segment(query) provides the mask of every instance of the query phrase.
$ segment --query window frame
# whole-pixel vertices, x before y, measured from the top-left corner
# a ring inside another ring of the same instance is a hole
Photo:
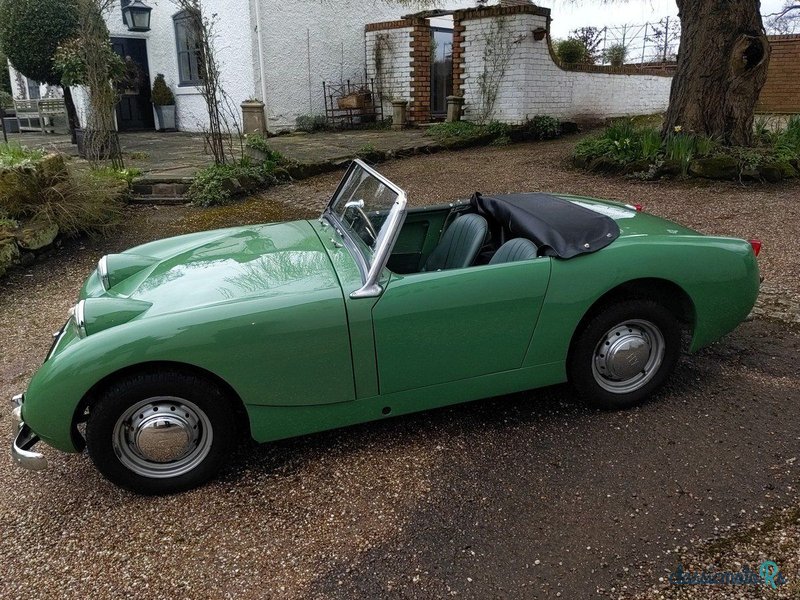
[[[178,73],[178,87],[195,87],[203,84],[204,81],[200,73],[200,69],[199,48],[191,49],[182,49],[180,43],[179,28],[183,28],[187,40],[189,39],[189,35],[191,28],[186,25],[187,21],[192,18],[188,10],[176,13],[172,18],[175,40],[175,44]],[[183,55],[188,56],[189,74],[183,73],[182,59]],[[193,62],[196,73],[196,78],[191,78]],[[184,75],[188,75],[189,78],[184,79]]]

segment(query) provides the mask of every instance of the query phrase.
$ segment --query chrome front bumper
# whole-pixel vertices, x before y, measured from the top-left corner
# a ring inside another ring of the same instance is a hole
[[[47,460],[42,454],[29,451],[39,441],[39,437],[33,433],[31,429],[22,421],[21,414],[21,409],[23,401],[23,394],[12,397],[12,411],[11,415],[12,423],[12,432],[15,437],[12,446],[11,454],[15,463],[24,468],[32,470],[42,470],[47,468]]]

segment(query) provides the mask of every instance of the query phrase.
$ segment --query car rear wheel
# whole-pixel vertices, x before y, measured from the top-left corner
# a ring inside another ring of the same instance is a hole
[[[100,472],[117,485],[141,494],[167,494],[186,490],[205,483],[217,473],[231,449],[235,436],[235,416],[226,397],[216,385],[204,379],[180,372],[161,372],[126,377],[105,389],[91,406],[86,429],[87,446],[90,457]]]
[[[568,364],[569,380],[576,390],[594,406],[605,409],[624,409],[640,403],[663,384],[679,359],[681,334],[679,322],[669,310],[654,300],[634,299],[607,306],[601,310],[582,328],[574,342]]]

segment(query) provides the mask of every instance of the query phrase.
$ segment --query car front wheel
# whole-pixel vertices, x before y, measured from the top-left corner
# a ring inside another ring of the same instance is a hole
[[[235,417],[225,396],[212,382],[181,372],[161,372],[130,376],[107,387],[91,406],[86,429],[87,448],[91,459],[102,474],[117,485],[141,494],[167,494],[186,490],[205,483],[217,473],[231,449],[235,435]]]
[[[622,302],[605,307],[589,320],[575,339],[568,364],[569,380],[579,393],[594,406],[605,409],[624,409],[640,403],[664,383],[679,359],[681,334],[679,322],[667,308],[652,300],[637,299]]]

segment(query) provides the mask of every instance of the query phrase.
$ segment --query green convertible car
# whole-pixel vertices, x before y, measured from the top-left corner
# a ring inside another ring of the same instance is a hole
[[[664,382],[678,360],[683,339],[691,352],[703,348],[736,327],[750,313],[759,291],[758,242],[707,236],[643,212],[640,207],[578,197],[542,194],[480,195],[448,205],[407,209],[405,192],[359,160],[353,162],[320,219],[222,229],[161,240],[102,258],[82,288],[79,300],[25,393],[15,397],[13,458],[23,467],[42,469],[47,460],[31,448],[40,441],[67,452],[87,451],[98,469],[115,484],[145,494],[169,493],[194,487],[213,477],[239,440],[269,441],[569,381],[580,396],[601,408],[625,408],[642,401]]]

